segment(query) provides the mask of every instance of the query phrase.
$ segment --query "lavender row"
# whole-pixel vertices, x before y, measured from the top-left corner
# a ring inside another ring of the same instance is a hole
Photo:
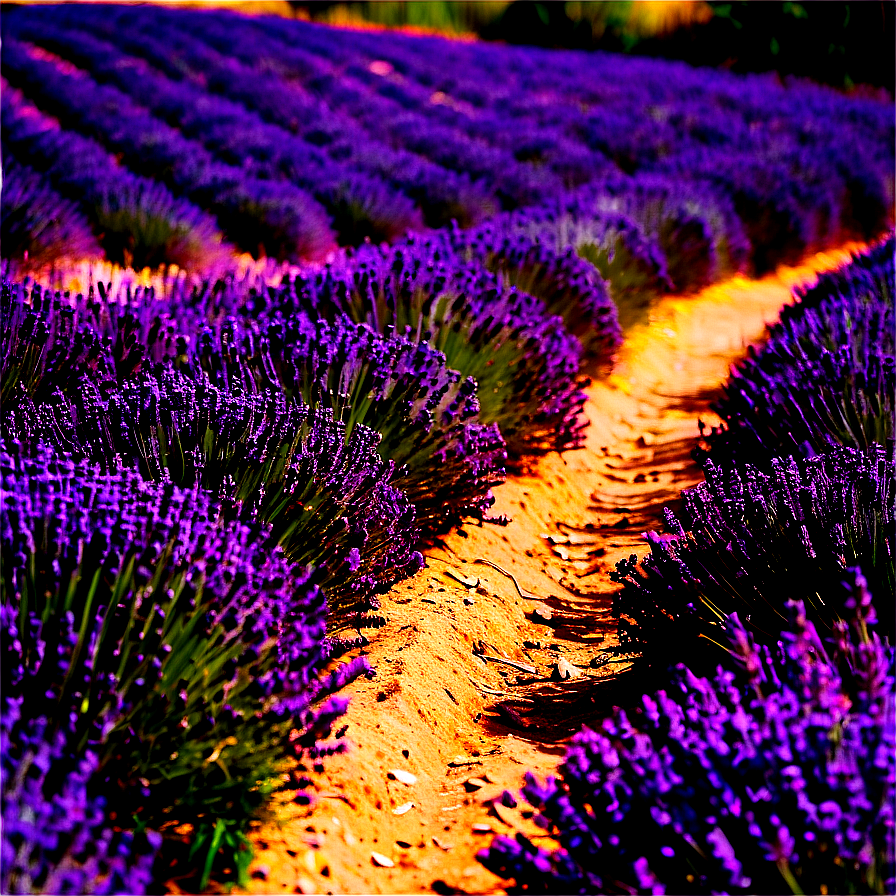
[[[42,24],[38,30],[23,29],[19,36],[54,52],[86,71],[101,83],[112,85],[148,111],[199,142],[224,163],[245,168],[247,176],[295,184],[309,191],[326,208],[340,244],[354,245],[368,238],[375,241],[390,240],[423,226],[419,212],[405,195],[388,187],[375,177],[365,176],[326,156],[321,150],[277,126],[271,125],[239,104],[210,94],[205,86],[169,79],[149,66],[123,55],[118,45],[99,40],[93,34]]]
[[[255,303],[223,300],[229,313],[221,315],[201,307],[197,295],[177,291],[165,298],[143,290],[131,296],[90,295],[71,297],[7,282],[0,297],[3,318],[0,335],[3,356],[1,397],[8,407],[25,397],[41,405],[58,391],[75,398],[81,390],[81,378],[88,376],[94,386],[105,392],[160,366],[172,366],[197,382],[206,378],[226,395],[259,395],[270,389],[284,394],[287,399],[330,408],[350,435],[358,424],[379,434],[378,455],[394,463],[392,482],[412,501],[420,533],[427,538],[470,515],[482,518],[493,502],[490,488],[504,480],[505,445],[496,425],[481,423],[475,382],[448,367],[445,356],[431,347],[395,335],[383,336],[341,317],[328,324],[301,311],[284,315],[264,313]]]
[[[416,81],[457,101],[436,105],[429,111],[446,121],[473,122],[478,131],[496,141],[507,139],[498,123],[532,120],[542,127],[561,122],[574,134],[577,126],[601,124],[603,113],[628,110],[630,128],[606,128],[611,156],[632,140],[633,131],[648,147],[652,138],[675,152],[674,144],[701,143],[711,147],[767,145],[766,138],[753,124],[764,118],[772,123],[776,141],[798,139],[809,145],[813,140],[839,138],[841,123],[858,127],[879,151],[891,152],[886,136],[893,131],[894,119],[885,101],[844,98],[836,92],[803,84],[791,84],[784,88],[771,77],[739,77],[724,72],[694,69],[684,64],[598,53],[563,53],[394,35],[386,42],[380,34],[352,36],[350,60],[342,57],[341,62],[362,67],[370,60],[388,60],[388,66],[366,67],[386,82]],[[304,46],[332,56],[340,39],[337,31],[295,22],[279,32],[281,41],[302,39]],[[500,82],[484,76],[498,64],[502,70]],[[819,127],[826,119],[834,124],[830,129]],[[626,162],[636,162],[640,152]],[[386,70],[395,67],[395,76]]]
[[[241,518],[271,524],[274,537],[293,561],[317,566],[316,581],[327,590],[333,629],[379,622],[362,614],[378,607],[377,595],[422,567],[422,557],[414,548],[419,536],[412,507],[404,494],[391,483],[395,467],[376,453],[377,434],[363,425],[355,426],[351,433],[325,409],[309,409],[272,392],[249,396],[224,392],[203,379],[193,380],[169,368],[143,373],[103,392],[86,377],[71,398],[58,391],[38,405],[26,397],[5,410],[4,431],[33,453],[42,442],[77,459],[100,464],[104,470],[135,468],[147,479],[203,489]]]
[[[318,316],[331,319],[342,314],[381,333],[396,332],[416,342],[425,341],[444,354],[449,367],[476,381],[480,421],[497,425],[511,455],[519,461],[545,450],[574,448],[582,443],[584,424],[582,409],[585,398],[579,373],[582,345],[567,331],[560,317],[551,315],[542,300],[507,286],[479,266],[468,264],[440,239],[411,239],[392,248],[365,247],[349,259],[284,284],[273,298],[281,308],[311,307]],[[614,316],[610,312],[603,322],[609,343],[616,335]]]
[[[78,132],[98,134],[106,147],[115,152],[136,172],[161,177],[167,185],[213,213],[226,237],[245,250],[257,254],[262,251],[274,257],[320,258],[335,246],[325,211],[311,196],[287,182],[267,181],[247,175],[238,167],[220,162],[199,144],[183,137],[178,130],[163,124],[115,88],[99,85],[83,72],[66,71],[14,39],[6,37],[2,63],[4,75],[62,123]]]
[[[312,759],[340,747],[322,744],[346,706],[344,699],[323,700],[350,679],[370,669],[361,660],[329,673],[324,599],[305,566],[288,561],[265,526],[227,520],[227,509],[199,491],[148,483],[135,471],[108,473],[41,448],[30,458],[1,450],[3,484],[0,518],[4,693],[2,756],[4,889],[9,892],[141,892],[150,884],[152,859],[162,840],[157,833],[129,834],[126,829],[157,831],[188,822],[206,881],[222,840],[239,863],[246,820],[270,791],[284,756]],[[300,768],[290,779],[290,787],[303,787]]]
[[[72,260],[99,256],[101,251],[88,222],[75,204],[65,199],[46,184],[45,180],[30,168],[6,157],[3,166],[3,202],[0,211],[0,239],[7,259],[21,259],[24,266],[40,267],[67,258]]]
[[[331,110],[325,103],[267,71],[258,71],[250,54],[245,66],[238,61],[245,55],[244,42],[227,42],[226,53],[217,51],[182,28],[169,28],[158,38],[129,26],[127,10],[119,19],[79,15],[54,18],[54,22],[65,22],[66,32],[48,33],[46,21],[38,28],[22,32],[42,45],[64,47],[64,52],[77,54],[76,61],[98,75],[115,78],[124,90],[139,89],[141,96],[154,96],[142,79],[125,78],[125,68],[134,68],[141,58],[174,82],[184,92],[206,91],[202,105],[206,106],[217,95],[239,103],[266,123],[273,138],[264,144],[282,155],[284,143],[297,148],[302,156],[317,148],[316,166],[320,169],[324,159],[329,159],[325,180],[333,181],[335,172],[342,171],[383,179],[420,206],[428,226],[442,226],[455,219],[466,226],[495,212],[496,204],[487,187],[412,153],[391,149],[344,114]],[[405,220],[379,221],[378,232],[399,234],[414,223],[407,208],[401,210]],[[110,46],[94,40],[98,34],[112,42],[118,50],[117,65],[102,61],[110,56]],[[288,172],[307,179],[312,174],[301,165],[289,164]],[[243,131],[250,122],[258,124],[253,115],[243,114]],[[211,130],[219,135],[224,121],[219,119]],[[251,146],[258,142],[260,128],[254,128]],[[234,102],[227,110],[231,118],[236,113]],[[142,75],[159,76],[141,66]],[[122,50],[136,58],[126,59]]]
[[[267,64],[281,76],[303,70],[311,75],[308,91],[324,100],[331,108],[348,113],[359,121],[365,131],[380,140],[386,137],[393,146],[424,156],[444,168],[465,173],[487,185],[507,208],[540,201],[563,185],[558,179],[516,159],[512,153],[497,150],[483,141],[474,141],[450,127],[439,129],[438,123],[428,119],[416,103],[430,101],[430,92],[400,102],[369,89],[371,73],[367,67],[355,64],[354,54],[347,45],[336,52],[334,47],[327,47],[321,59],[304,37],[295,41],[287,40],[272,21],[260,19],[245,24],[245,39],[236,50],[244,64],[257,69],[260,54],[267,56]],[[235,51],[230,36],[231,21],[226,17],[203,17],[192,20],[201,28],[203,40],[225,55]],[[184,19],[162,15],[159,20],[176,29],[183,28]],[[352,57],[350,64],[340,64],[339,55]],[[381,80],[374,75],[373,84]]]
[[[113,262],[141,267],[171,263],[190,268],[212,265],[222,254],[221,236],[211,218],[196,207],[174,196],[161,184],[147,178],[136,177],[118,164],[117,160],[93,140],[60,129],[57,121],[42,115],[16,91],[4,83],[0,105],[2,109],[3,150],[4,169],[15,171],[23,158],[45,179],[43,189],[54,189],[67,200],[74,202],[97,234],[105,256]],[[73,234],[52,258],[67,257],[76,258],[94,255],[92,236],[87,242],[87,235]],[[40,194],[25,193],[21,198],[23,215],[43,220],[48,211]],[[15,178],[5,190],[4,211],[16,196]],[[4,241],[5,258],[18,258],[13,245]]]
[[[704,644],[705,662],[713,663],[712,649],[731,614],[737,611],[749,629],[772,636],[780,629],[783,596],[803,601],[812,621],[823,630],[833,627],[844,608],[819,596],[825,593],[825,583],[840,575],[845,565],[860,567],[878,601],[878,612],[886,634],[894,628],[893,606],[885,597],[896,588],[894,530],[896,518],[896,459],[884,446],[874,446],[865,451],[840,447],[807,461],[773,459],[769,475],[751,466],[720,468],[708,461],[704,464],[705,482],[683,493],[684,507],[679,517],[665,510],[667,534],[648,533],[651,553],[639,561],[635,555],[617,565],[610,577],[624,586],[614,599],[613,613],[618,616],[622,648],[638,652],[659,674],[685,652],[694,658]]]
[[[259,154],[271,147],[282,157],[308,158],[317,143],[328,164],[368,179],[376,168],[389,180],[406,163],[429,183],[448,166],[494,187],[510,207],[542,203],[569,186],[594,182],[600,205],[651,218],[657,197],[612,186],[620,171],[651,174],[666,196],[674,183],[693,198],[711,191],[715,208],[707,216],[678,205],[657,228],[650,219],[639,226],[687,251],[673,260],[672,282],[689,289],[704,282],[716,261],[706,250],[734,220],[749,230],[752,267],[760,271],[851,232],[867,236],[879,231],[891,213],[893,122],[881,102],[853,100],[801,85],[784,89],[763,78],[739,78],[650,61],[494,47],[469,47],[442,41],[377,35],[377,41],[305,24],[264,19],[240,20],[242,40],[233,44],[234,17],[226,12],[117,8],[50,8],[13,15],[7,29],[50,42],[60,40],[105,77],[124,78],[122,72],[101,60],[104,52],[85,29],[113,37],[116,26],[135,35],[124,38],[128,51],[165,70],[169,92],[184,94],[168,111],[172,115],[189,106],[185,97],[207,90],[211,111],[201,112],[204,139],[232,141],[228,122],[265,119],[274,130],[260,139]],[[82,49],[58,25],[54,36],[53,15],[84,36]],[[441,78],[426,55],[434,52],[453,63]],[[506,84],[490,88],[495,63],[504,66]],[[733,234],[733,267],[737,268],[740,234]],[[181,59],[165,59],[168,45],[176,46]],[[136,36],[149,31],[161,34],[144,42]],[[422,154],[439,163],[435,169],[420,160]],[[240,100],[225,105],[213,93]],[[273,138],[275,131],[287,138],[281,148]],[[140,78],[130,78],[131,89],[140,90]]]
[[[783,310],[780,322],[771,327],[765,344],[732,369],[723,397],[712,406],[724,423],[707,435],[712,458],[718,463],[730,463],[736,458],[762,464],[779,455],[816,455],[835,443],[865,449],[893,438],[896,388],[896,342],[894,338],[894,254],[896,242],[892,236],[872,251],[858,256],[840,271],[822,275],[815,286],[802,292],[797,301]]]
[[[490,501],[489,488],[502,477],[502,438],[517,463],[536,452],[577,447],[583,435],[582,344],[569,330],[581,334],[589,361],[606,367],[621,339],[614,308],[599,277],[574,255],[554,256],[547,247],[527,246],[519,268],[541,295],[525,294],[479,266],[487,259],[465,257],[450,240],[436,234],[432,239],[412,239],[387,250],[368,247],[339,262],[274,285],[224,284],[209,326],[215,333],[228,313],[235,315],[241,354],[248,354],[253,373],[239,373],[240,388],[251,387],[297,388],[267,368],[278,359],[264,359],[266,334],[271,326],[290,328],[301,347],[294,360],[305,366],[302,396],[311,401],[311,389],[348,394],[327,399],[340,416],[348,404],[354,416],[363,404],[364,421],[384,435],[381,453],[407,467],[424,532],[433,531],[468,511],[480,516]],[[156,363],[194,353],[198,334],[207,325],[199,298],[181,293],[160,303],[152,296],[136,300],[137,321],[128,322],[129,307],[114,325],[101,324],[102,337],[115,343],[114,359],[104,359],[104,371],[134,369],[146,357]],[[405,412],[373,408],[354,377],[366,363],[382,383],[384,397],[396,389],[389,356],[415,357],[414,368],[399,375],[416,391]],[[17,357],[31,358],[28,334],[21,346],[8,348],[5,391],[33,374],[16,372]],[[443,487],[456,489],[449,502],[430,464],[434,456],[457,472]],[[42,387],[37,379],[25,391],[49,393],[55,386],[52,376]],[[7,301],[23,306],[26,298],[9,285]],[[88,315],[90,328],[96,329],[100,306]],[[313,339],[303,335],[309,326],[323,327]],[[320,359],[324,344],[333,355],[324,363]],[[95,361],[95,376],[106,377]]]
[[[446,52],[459,56],[457,67],[449,67],[452,82],[473,85],[488,95],[493,80],[486,75],[498,62],[506,74],[493,97],[479,99],[489,115],[450,101],[434,103],[428,90],[416,93],[407,82],[416,75],[412,65],[405,69],[406,78],[393,77],[380,61],[386,42],[379,37],[370,46],[369,64],[357,57],[365,39],[352,40],[352,57],[340,65],[363,84],[377,84],[393,100],[392,115],[415,113],[442,140],[452,128],[469,137],[502,140],[519,129],[518,121],[533,116],[541,137],[557,145],[578,139],[592,155],[595,176],[615,168],[599,161],[607,155],[626,171],[669,171],[695,179],[699,159],[706,158],[706,168],[699,170],[699,183],[714,181],[733,196],[749,227],[756,225],[756,214],[784,222],[791,209],[800,209],[810,221],[795,233],[752,231],[758,254],[754,261],[760,270],[774,263],[774,241],[782,236],[790,252],[829,238],[836,225],[865,236],[877,233],[891,215],[893,120],[884,103],[846,101],[831,92],[801,86],[783,90],[767,79],[744,79],[643,60],[629,60],[592,54],[565,54],[458,46],[437,40],[442,71]],[[287,43],[290,26],[305,48],[331,59],[337,52],[339,33],[298,23],[279,30],[263,20],[266,40]],[[751,157],[749,174],[718,161],[734,153]],[[428,43],[394,37],[391,43],[424,47]],[[525,72],[516,91],[512,90],[514,67]],[[509,92],[520,98],[502,115]],[[344,80],[337,89],[340,102],[346,101]],[[364,95],[364,106],[370,109],[370,88]],[[767,120],[772,137],[757,123]],[[479,54],[479,71],[469,58]],[[584,113],[574,105],[584,103],[591,107]],[[552,86],[550,73],[562,73]],[[775,187],[785,188],[776,199]]]
[[[796,600],[784,607],[780,638],[755,639],[733,614],[722,633],[737,671],[719,670],[711,681],[680,666],[668,688],[643,697],[640,705],[627,712],[618,710],[596,730],[584,729],[574,738],[558,775],[541,783],[528,774],[522,797],[537,810],[536,822],[560,844],[551,852],[523,836],[497,838],[478,857],[493,872],[514,882],[510,892],[567,893],[622,892],[666,893],[891,892],[896,883],[893,804],[896,791],[896,704],[893,673],[894,649],[871,630],[876,622],[873,603],[859,571],[849,570],[841,587],[827,585],[820,594],[845,611],[834,631],[822,636]]]

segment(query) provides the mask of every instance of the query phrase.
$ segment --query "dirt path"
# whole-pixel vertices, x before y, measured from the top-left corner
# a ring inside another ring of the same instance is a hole
[[[428,552],[427,569],[386,596],[382,605],[389,624],[373,636],[368,652],[378,676],[353,684],[347,718],[351,752],[328,760],[325,773],[316,777],[316,804],[309,809],[282,800],[272,820],[255,824],[252,893],[491,893],[501,884],[474,859],[494,833],[537,832],[521,807],[509,810],[492,802],[504,789],[517,792],[527,768],[543,776],[555,769],[564,751],[561,738],[594,711],[595,680],[625,666],[589,667],[589,661],[612,641],[614,628],[608,612],[613,585],[606,574],[622,556],[644,551],[643,530],[661,527],[661,509],[701,477],[690,457],[699,418],[712,419],[707,407],[730,367],[789,299],[792,286],[847,260],[849,247],[809,258],[800,268],[785,268],[759,282],[736,278],[688,298],[667,297],[654,309],[649,323],[630,333],[612,377],[589,388],[587,445],[583,450],[543,458],[533,475],[515,477],[498,490],[495,512],[513,517],[509,526],[469,526]],[[485,558],[513,573],[522,587],[543,599],[521,598],[510,579],[476,560]],[[583,674],[573,681],[554,681],[560,659]]]

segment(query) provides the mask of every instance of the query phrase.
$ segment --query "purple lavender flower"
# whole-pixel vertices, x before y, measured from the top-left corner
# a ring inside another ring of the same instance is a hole
[[[98,386],[115,379],[115,368],[110,353],[95,331],[79,322],[77,312],[47,290],[45,294],[36,284],[29,292],[22,284],[3,280],[0,284],[0,399],[7,406],[23,397],[40,400],[58,390],[70,393],[77,390],[79,379],[90,374]]]
[[[807,461],[773,459],[769,475],[749,466],[726,469],[705,462],[706,482],[682,493],[684,505],[680,518],[666,509],[667,537],[648,532],[651,553],[639,562],[635,556],[619,563],[610,577],[624,586],[613,600],[624,647],[642,652],[644,661],[660,674],[687,650],[693,668],[704,670],[711,644],[720,642],[727,617],[737,611],[750,630],[771,635],[779,631],[782,620],[781,594],[803,600],[813,622],[828,631],[845,612],[844,607],[822,597],[830,580],[839,578],[846,566],[859,565],[876,595],[891,593],[894,587],[894,513],[896,489],[896,462],[887,450],[876,445],[864,452],[840,447]],[[879,598],[878,611],[883,632],[893,630],[893,603]]]
[[[444,355],[429,346],[394,335],[382,336],[366,326],[338,316],[332,323],[298,314],[273,318],[259,325],[228,317],[218,328],[207,327],[197,338],[191,376],[202,376],[205,371],[221,389],[247,393],[279,388],[290,398],[331,408],[350,435],[358,424],[380,433],[379,456],[395,463],[393,482],[415,507],[417,525],[426,536],[441,531],[470,514],[482,518],[492,504],[491,487],[503,481],[506,452],[497,426],[481,424],[475,382],[450,369]]]
[[[2,453],[3,490],[0,529],[3,553],[2,593],[4,698],[19,701],[27,717],[10,735],[10,762],[27,748],[30,720],[46,720],[61,739],[48,739],[62,767],[76,771],[83,756],[93,757],[81,773],[90,795],[102,794],[106,816],[126,828],[132,820],[156,829],[172,821],[192,823],[197,844],[210,851],[208,869],[218,848],[211,831],[223,825],[234,838],[264,798],[283,758],[328,749],[323,743],[345,703],[326,701],[334,691],[369,668],[363,660],[326,673],[333,648],[326,643],[326,602],[309,569],[287,561],[267,527],[226,520],[227,510],[199,491],[145,482],[135,470],[106,474],[90,464],[75,464],[41,447],[35,459]]]
[[[766,343],[733,368],[722,398],[713,405],[724,424],[706,435],[712,458],[719,464],[742,458],[766,467],[773,456],[792,454],[813,456],[836,444],[865,449],[876,443],[883,444],[894,435],[896,383],[896,344],[894,340],[894,241],[892,237],[872,251],[859,256],[838,271],[821,276],[816,286],[799,294],[798,301],[783,310],[780,322],[771,327]]]
[[[518,213],[509,223],[514,229],[562,254],[571,249],[594,267],[605,282],[616,307],[618,320],[623,332],[642,319],[656,295],[672,290],[673,286],[658,238],[648,234],[631,219],[617,212],[598,212],[579,194],[570,194],[547,206]]]
[[[453,229],[450,239],[455,251],[470,262],[483,266],[501,277],[505,283],[542,300],[548,313],[560,315],[567,330],[582,343],[584,357],[597,367],[608,365],[622,338],[618,324],[616,310],[606,285],[591,263],[580,257],[571,247],[561,252],[499,219],[469,231]]]
[[[138,834],[118,829],[107,814],[105,797],[94,794],[91,781],[99,763],[92,750],[79,757],[72,756],[66,746],[66,720],[60,719],[62,731],[50,720],[23,713],[24,699],[4,696],[0,713],[0,792],[2,796],[2,828],[0,832],[0,887],[9,894],[145,893],[151,883],[153,862],[162,839],[155,831]],[[4,620],[4,636],[12,634]],[[9,609],[5,604],[0,612],[6,614]]]
[[[307,408],[275,392],[244,396],[219,390],[205,376],[195,380],[164,366],[152,374],[142,374],[102,393],[86,378],[76,396],[69,397],[57,392],[43,404],[24,399],[7,414],[8,431],[25,446],[36,446],[40,441],[111,471],[136,466],[145,478],[205,489],[218,500],[227,502],[242,519],[267,522],[291,559],[317,567],[317,582],[327,589],[333,628],[344,626],[361,612],[378,607],[377,595],[422,567],[413,507],[393,482],[395,465],[377,455],[378,434],[359,423],[349,433],[328,408]],[[348,551],[356,547],[362,552],[361,570],[352,571],[347,562]]]
[[[896,790],[896,702],[892,647],[868,632],[866,590],[860,572],[848,571],[843,594],[824,593],[835,605],[851,605],[835,637],[822,641],[799,602],[788,604],[779,644],[756,644],[734,613],[726,626],[736,673],[720,666],[712,682],[680,666],[667,690],[643,697],[641,705],[629,711],[616,710],[597,730],[583,729],[572,742],[558,776],[540,784],[530,773],[522,795],[537,811],[536,822],[560,844],[551,851],[536,847],[520,834],[515,841],[500,836],[478,857],[491,871],[513,881],[513,892],[578,893],[607,892],[769,893],[792,892],[890,892],[896,863],[892,806]]]
[[[35,171],[4,156],[3,200],[0,228],[4,257],[13,261],[20,270],[35,270],[62,259],[77,260],[100,257],[101,251],[88,223],[74,204],[64,199],[47,185]]]

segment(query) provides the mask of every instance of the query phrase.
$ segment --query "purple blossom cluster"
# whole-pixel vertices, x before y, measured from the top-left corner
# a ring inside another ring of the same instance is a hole
[[[892,220],[894,124],[885,101],[840,95],[825,88],[688,68],[683,64],[608,55],[474,44],[398,34],[363,35],[281,18],[239,16],[229,11],[122,6],[40,6],[12,10],[4,18],[4,77],[68,129],[97,138],[136,173],[148,175],[213,213],[228,240],[249,252],[292,258],[324,256],[333,244],[398,238],[409,228],[476,225],[497,212],[551,205],[580,189],[601,214],[620,214],[664,248],[668,275],[676,290],[696,289],[717,271],[747,263],[757,272],[848,235],[872,238]]]
[[[783,308],[780,321],[770,328],[767,341],[733,369],[722,396],[712,407],[724,423],[707,435],[711,457],[718,463],[730,463],[736,458],[764,465],[774,456],[800,454],[810,457],[838,444],[865,449],[893,438],[896,409],[896,346],[894,314],[894,240],[892,236],[871,251],[854,257],[853,261],[837,271],[822,275],[815,286],[801,292],[794,304]]]
[[[541,299],[520,291],[482,268],[466,263],[444,240],[418,238],[387,248],[365,247],[345,262],[331,264],[310,276],[295,279],[280,291],[277,300],[283,308],[312,307],[317,314],[328,319],[342,314],[381,333],[393,332],[417,342],[423,341],[444,354],[449,367],[477,382],[480,420],[486,424],[497,423],[511,457],[520,458],[545,450],[575,448],[582,443],[584,424],[582,409],[585,398],[579,373],[582,351],[580,342],[568,332],[561,317],[550,314]],[[613,313],[608,308],[603,322],[609,342],[618,337]]]
[[[67,256],[72,259],[98,256],[100,251],[89,224],[76,205],[62,197],[33,170],[12,160],[3,160],[3,202],[0,208],[0,238],[5,256],[17,267],[38,269]]]
[[[330,407],[349,435],[358,425],[379,433],[378,453],[395,464],[394,485],[406,494],[415,510],[415,522],[425,537],[446,530],[467,516],[483,518],[494,501],[490,488],[503,481],[506,449],[497,425],[481,423],[476,381],[448,367],[445,355],[428,345],[395,335],[380,335],[367,325],[339,316],[331,322],[298,313],[273,317],[260,324],[228,317],[217,327],[207,327],[199,334],[190,361],[194,377],[204,372],[220,388],[248,394],[274,388],[309,405]]]
[[[242,395],[217,388],[204,375],[194,380],[170,368],[147,372],[104,390],[85,377],[72,397],[57,392],[39,404],[25,397],[5,413],[4,430],[32,452],[42,443],[76,459],[97,463],[109,471],[135,467],[146,479],[202,489],[217,500],[226,502],[239,517],[271,524],[274,537],[293,561],[315,565],[317,582],[327,588],[331,625],[336,629],[358,619],[358,614],[378,607],[377,595],[421,568],[423,559],[415,547],[419,536],[413,507],[404,493],[393,484],[394,462],[382,459],[376,451],[379,435],[358,423],[350,433],[328,408],[303,406],[276,392]]]
[[[238,843],[247,818],[269,791],[285,756],[311,759],[341,746],[323,744],[347,702],[329,695],[369,668],[363,658],[327,673],[328,660],[339,646],[326,640],[326,604],[309,568],[287,560],[265,525],[228,520],[228,509],[199,490],[146,482],[135,470],[106,473],[88,463],[75,463],[42,447],[29,458],[15,447],[0,454],[3,476],[1,534],[3,557],[0,600],[3,634],[3,880],[16,892],[89,892],[92,879],[100,892],[144,892],[160,837],[128,831],[169,829],[172,822],[193,824],[195,849],[202,849],[208,876],[223,833]],[[298,771],[289,786],[304,786]]]
[[[94,140],[60,128],[58,121],[45,115],[4,81],[0,105],[2,111],[3,163],[5,171],[26,165],[42,176],[45,186],[74,204],[91,225],[106,256],[110,261],[142,268],[168,262],[191,268],[200,268],[216,262],[226,250],[213,219],[194,205],[174,196],[163,184],[149,178],[135,176]],[[58,245],[54,258],[78,258],[82,251],[81,244],[70,239]],[[4,248],[4,257],[14,258],[13,247]],[[36,198],[35,216],[41,206]]]
[[[573,740],[558,775],[540,784],[530,773],[522,795],[537,810],[536,821],[558,844],[551,852],[523,837],[498,837],[478,857],[491,871],[514,882],[511,892],[552,893],[805,893],[892,892],[896,879],[894,800],[896,796],[896,713],[892,646],[872,631],[877,618],[860,571],[848,570],[840,590],[829,585],[821,593],[844,612],[831,634],[822,638],[799,600],[783,605],[779,639],[756,640],[733,613],[722,630],[729,643],[733,669],[719,667],[713,679],[699,677],[680,665],[667,689],[647,695],[630,711],[618,710],[597,729],[584,728]]]
[[[116,828],[106,815],[106,799],[88,793],[89,783],[99,764],[95,753],[88,751],[75,762],[67,752],[65,733],[54,733],[46,718],[22,717],[23,697],[13,701],[4,696],[0,722],[0,787],[3,796],[2,829],[0,836],[0,885],[6,894],[84,894],[144,893],[152,880],[152,866],[161,842],[159,834],[152,831],[136,835]],[[4,635],[9,636],[10,630],[4,625]]]
[[[112,356],[98,333],[81,321],[76,310],[36,286],[29,291],[20,283],[4,280],[0,284],[0,399],[7,408],[24,396],[41,402],[57,391],[75,395],[82,377],[90,376],[99,387],[116,380],[116,368]]]
[[[667,534],[647,533],[651,553],[639,561],[635,555],[618,563],[610,578],[624,586],[614,598],[613,613],[618,616],[622,648],[642,653],[644,662],[661,674],[684,653],[696,671],[704,661],[713,665],[716,658],[700,645],[720,644],[728,617],[737,612],[749,630],[772,636],[781,629],[784,599],[802,600],[812,621],[823,631],[835,625],[844,608],[826,596],[826,583],[839,577],[846,566],[859,566],[878,599],[877,612],[887,633],[894,627],[893,605],[883,598],[896,588],[894,530],[896,520],[896,462],[891,451],[878,445],[864,451],[840,446],[809,460],[773,458],[769,474],[751,466],[724,468],[707,461],[704,467],[706,481],[682,493],[684,506],[679,516],[665,510]]]
[[[422,536],[442,531],[469,515],[482,518],[493,502],[491,488],[503,480],[507,453],[497,425],[480,421],[476,382],[449,367],[444,355],[429,345],[392,334],[382,335],[340,316],[329,322],[299,311],[284,314],[263,307],[263,295],[247,296],[248,284],[221,281],[206,296],[180,287],[163,296],[139,289],[135,294],[110,295],[106,289],[74,297],[19,283],[5,282],[0,289],[1,396],[11,403],[26,395],[39,404],[57,391],[77,397],[84,376],[103,392],[161,365],[171,367],[198,381],[207,377],[212,386],[238,399],[272,390],[310,406],[330,407],[349,435],[358,423],[380,434],[377,450],[382,459],[394,461],[393,482],[412,502]]]
[[[580,341],[585,361],[599,368],[608,365],[622,338],[617,319],[617,311],[607,285],[592,264],[576,252],[574,247],[562,249],[552,242],[543,240],[510,217],[494,219],[478,227],[465,230],[455,227],[450,231],[450,248],[469,264],[483,267],[500,278],[501,282],[542,300],[547,313],[561,317],[568,332]]]

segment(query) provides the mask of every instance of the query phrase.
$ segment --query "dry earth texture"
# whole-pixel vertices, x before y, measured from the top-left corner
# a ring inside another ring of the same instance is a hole
[[[738,277],[689,297],[667,297],[653,309],[649,322],[630,332],[611,376],[590,386],[587,409],[590,425],[585,449],[543,458],[529,474],[513,477],[497,490],[495,512],[513,518],[505,528],[491,523],[456,531],[427,553],[427,568],[383,598],[387,627],[370,634],[369,657],[378,675],[349,686],[349,753],[330,758],[314,783],[315,804],[303,808],[283,796],[268,819],[255,823],[251,893],[403,894],[436,892],[501,893],[501,883],[474,858],[495,833],[538,833],[524,804],[510,810],[495,802],[505,788],[516,794],[528,768],[545,777],[555,769],[564,754],[564,740],[586,720],[596,721],[612,703],[626,662],[592,667],[591,662],[613,644],[615,628],[609,611],[614,587],[606,574],[621,557],[646,552],[641,532],[661,528],[661,511],[702,476],[689,455],[698,435],[697,419],[716,420],[708,408],[732,364],[777,316],[795,284],[814,281],[814,274],[843,264],[858,245],[848,245],[756,281]],[[483,559],[514,575],[523,592],[504,574]]]

